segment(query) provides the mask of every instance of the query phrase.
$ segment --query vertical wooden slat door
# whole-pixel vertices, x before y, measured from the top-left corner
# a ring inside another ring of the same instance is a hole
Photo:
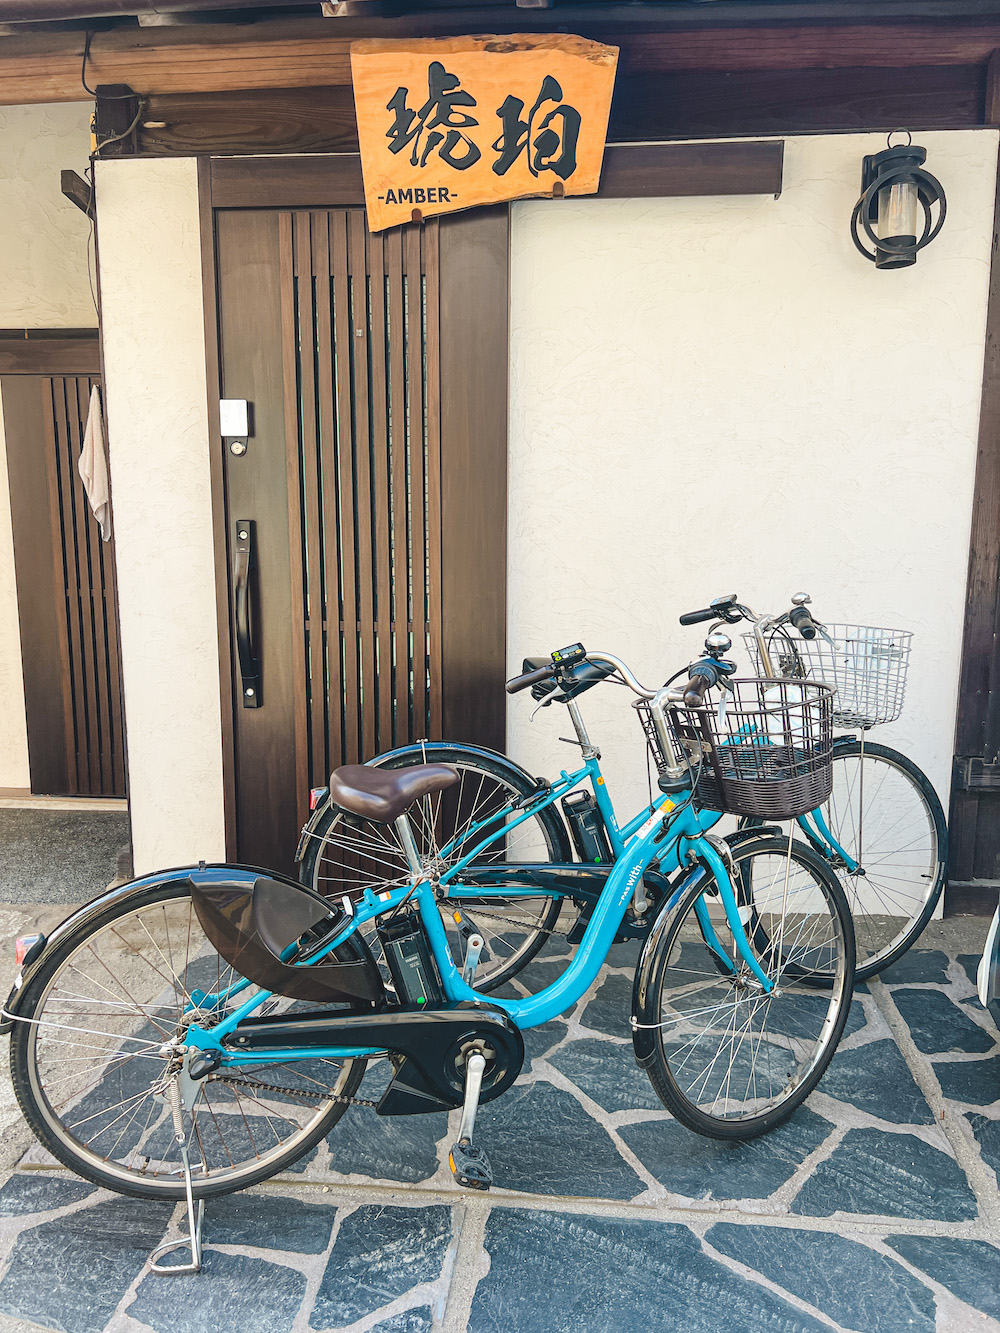
[[[379,752],[439,730],[441,680],[430,646],[439,647],[439,634],[429,615],[430,549],[440,545],[440,529],[428,526],[428,474],[439,466],[425,405],[439,394],[438,364],[428,362],[426,328],[435,321],[437,224],[411,228],[385,245],[381,236],[369,234],[360,209],[288,214],[281,219],[282,271],[293,279],[282,284],[284,362],[294,372],[295,394],[286,393],[285,439],[296,444],[289,472],[289,509],[293,580],[302,579],[301,613],[295,624],[296,677],[305,683],[296,722],[296,749],[304,758],[297,775],[299,803],[340,764],[361,762]]]
[[[312,787],[325,784],[332,769],[421,738],[440,738],[447,705],[448,673],[442,548],[445,537],[442,491],[441,242],[445,226],[435,221],[371,235],[362,208],[215,212],[222,395],[252,402],[254,425],[245,453],[224,448],[228,525],[244,517],[255,524],[254,649],[261,671],[258,706],[244,707],[238,659],[233,653],[236,853],[243,860],[287,869]],[[484,544],[481,530],[467,539],[489,552],[487,573],[504,594],[505,493],[488,467],[483,480],[493,485],[491,522],[500,539]],[[488,688],[502,690],[503,614],[497,633],[483,643]],[[502,747],[502,703],[483,712],[484,724],[460,738]],[[474,621],[477,592],[467,585],[466,607],[456,602],[451,613]],[[464,443],[459,468],[476,468],[476,447]],[[456,689],[465,689],[464,669],[455,675]]]
[[[6,376],[1,383],[7,444],[25,691],[31,789],[40,795],[125,796],[125,770],[113,542],[104,543],[89,507],[77,469],[95,376]]]

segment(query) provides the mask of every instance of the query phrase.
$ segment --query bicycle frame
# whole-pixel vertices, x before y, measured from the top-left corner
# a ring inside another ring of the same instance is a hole
[[[681,862],[681,849],[712,872],[729,928],[737,945],[739,959],[730,958],[717,938],[703,900],[696,909],[705,940],[724,966],[734,972],[743,961],[766,994],[774,987],[761,968],[748,941],[740,917],[734,887],[722,859],[706,835],[700,816],[687,801],[678,806],[666,799],[651,812],[621,829],[629,853],[618,858],[608,877],[580,943],[568,967],[549,987],[521,1000],[504,1000],[478,992],[464,981],[451,953],[433,884],[425,877],[378,894],[369,889],[355,907],[351,922],[309,960],[317,963],[366,923],[401,906],[405,900],[415,902],[425,928],[448,1002],[474,1001],[500,1007],[522,1030],[541,1025],[562,1014],[583,996],[600,971],[643,874],[653,859]],[[221,1053],[223,1064],[230,1066],[260,1064],[260,1053],[224,1049],[220,1042],[271,997],[271,992],[259,991],[220,1022],[207,1028],[192,1022],[184,1037],[188,1045]],[[383,1054],[377,1050],[332,1044],[327,1047],[293,1048],[267,1052],[268,1063],[320,1058],[338,1059]],[[684,889],[684,882],[676,888],[665,907],[672,907]],[[194,1004],[231,997],[235,988],[223,997],[200,997]],[[580,772],[590,773],[592,760]]]
[[[439,883],[446,888],[448,901],[479,900],[483,897],[483,887],[455,882],[456,878],[499,838],[506,836],[537,813],[588,781],[603,816],[616,862],[623,854],[632,837],[654,811],[674,808],[665,796],[660,797],[623,826],[619,825],[597,755],[586,759],[582,767],[574,772],[561,771],[559,779],[528,802],[516,817],[506,823],[507,810],[495,811],[487,818],[463,828],[461,834],[462,842],[472,841],[477,832],[492,827],[493,831],[475,844],[470,852],[457,860],[440,875]],[[558,891],[540,884],[504,884],[503,896],[508,899],[559,896]],[[249,981],[241,980],[228,989],[223,996],[198,996],[198,1004],[229,1000],[252,985]],[[668,874],[678,870],[679,863],[676,846],[658,857],[662,871]],[[722,818],[722,814],[702,810],[698,816],[700,832],[705,833]],[[455,844],[453,839],[438,851],[441,857],[447,856]],[[330,947],[335,947],[348,936],[341,934]],[[498,829],[495,824],[500,817],[505,817],[505,823]],[[389,903],[387,895],[381,895],[379,901]],[[317,956],[316,961],[327,954],[328,950]]]
[[[482,898],[482,889],[455,883],[457,878],[501,836],[506,837],[530,818],[584,783],[589,782],[604,821],[616,862],[623,856],[633,837],[654,811],[674,809],[674,804],[661,796],[624,825],[619,825],[598,758],[593,757],[586,759],[581,768],[571,773],[562,770],[557,780],[524,807],[517,816],[479,841],[440,875],[440,883],[448,888],[448,899]],[[504,812],[500,811],[461,830],[462,844],[471,842],[479,831],[494,826]],[[538,897],[547,891],[538,887],[510,885],[504,887],[504,897]],[[700,832],[705,833],[722,818],[721,814],[701,810],[698,816]],[[668,855],[660,857],[665,873],[678,869],[678,862]],[[453,848],[454,839],[439,850],[441,857],[447,856]]]

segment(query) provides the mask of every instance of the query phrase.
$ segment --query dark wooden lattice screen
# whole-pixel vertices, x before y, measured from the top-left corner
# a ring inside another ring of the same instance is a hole
[[[87,374],[53,376],[23,372],[0,380],[7,448],[24,685],[31,791],[42,795],[123,796],[126,792],[113,544],[102,542],[99,528],[89,507],[77,469],[95,377]],[[72,352],[82,360],[96,360],[96,344]]]
[[[299,446],[288,451],[295,687],[302,705],[296,708],[299,789],[325,782],[331,769],[417,738],[441,735],[440,411],[439,392],[438,227],[436,222],[370,235],[361,209],[282,213],[280,235],[286,438]]]
[[[63,600],[59,622],[70,794],[124,796],[125,787],[118,644],[113,592],[115,585],[113,542],[102,542],[99,526],[90,510],[77,468],[94,380],[80,375],[46,379],[42,385],[47,468],[57,584],[61,570]]]

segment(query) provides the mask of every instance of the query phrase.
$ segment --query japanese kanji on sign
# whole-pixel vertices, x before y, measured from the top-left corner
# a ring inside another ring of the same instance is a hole
[[[569,35],[523,36],[361,41],[351,46],[352,71],[369,228],[374,231],[436,214],[528,196],[593,194],[598,188],[619,49]]]

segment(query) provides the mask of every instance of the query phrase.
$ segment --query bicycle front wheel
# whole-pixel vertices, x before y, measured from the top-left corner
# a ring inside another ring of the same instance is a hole
[[[241,978],[217,953],[201,929],[189,892],[177,882],[135,893],[109,907],[59,946],[28,985],[11,1038],[12,1079],[18,1102],[35,1135],[55,1157],[79,1175],[123,1194],[168,1199],[184,1197],[180,1150],[175,1135],[171,1080],[178,1080],[177,1062],[164,1047],[195,1019],[219,1021],[226,1010],[247,999],[252,989],[227,1002],[225,992]],[[197,1197],[226,1193],[263,1181],[290,1165],[327,1135],[344,1112],[364,1073],[365,1061],[317,1059],[285,1064],[263,1061],[216,1071],[181,1093],[194,1099],[181,1110]],[[316,1007],[275,996],[266,1002],[268,1014]]]
[[[822,812],[830,832],[859,868],[852,871],[838,859],[834,862],[854,917],[858,959],[856,980],[864,980],[892,964],[916,941],[933,914],[944,885],[947,859],[947,827],[944,812],[933,786],[919,768],[904,755],[883,745],[851,739],[834,744],[832,793]]]
[[[637,1017],[647,1037],[642,1043],[647,1073],[660,1100],[678,1120],[699,1133],[721,1139],[751,1139],[783,1123],[815,1087],[834,1054],[849,1013],[855,960],[850,910],[836,877],[808,845],[763,833],[734,850],[734,878],[740,886],[740,915],[754,922],[748,933],[754,957],[774,989],[766,991],[739,953],[715,886],[693,885],[654,933],[644,969],[646,1007]]]

